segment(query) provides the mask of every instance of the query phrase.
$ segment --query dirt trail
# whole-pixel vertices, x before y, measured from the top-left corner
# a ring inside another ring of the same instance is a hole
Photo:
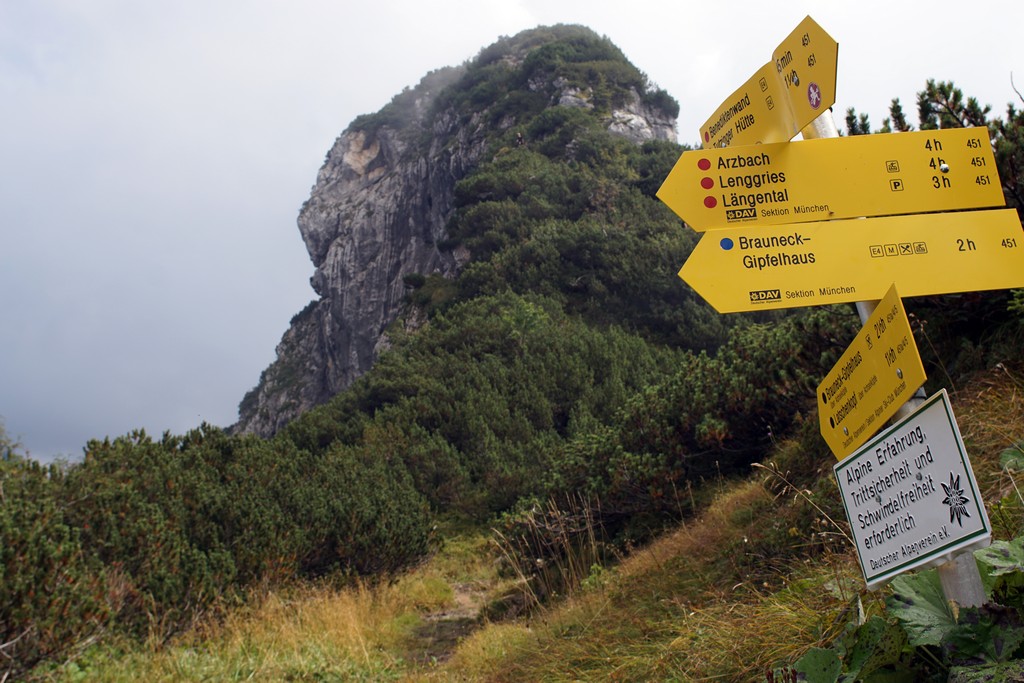
[[[415,632],[413,642],[409,645],[408,656],[411,661],[421,664],[429,665],[442,662],[449,658],[460,641],[479,627],[481,620],[481,611],[486,598],[486,592],[470,583],[457,583],[453,586],[455,593],[455,604],[451,608],[430,614],[425,617],[424,622]]]

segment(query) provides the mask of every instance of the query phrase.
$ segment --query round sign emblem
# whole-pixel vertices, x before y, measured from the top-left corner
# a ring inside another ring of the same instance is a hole
[[[811,82],[808,87],[807,94],[808,100],[811,107],[816,110],[821,106],[822,100],[822,94],[819,86],[815,83]]]

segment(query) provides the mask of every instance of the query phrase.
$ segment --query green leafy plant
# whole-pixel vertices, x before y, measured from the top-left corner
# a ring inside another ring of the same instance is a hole
[[[792,670],[799,675],[799,680],[805,680],[811,683],[835,683],[839,681],[874,683],[910,683],[919,679],[917,674],[909,667],[905,651],[907,640],[906,633],[897,626],[877,616],[872,616],[864,623],[849,629],[835,648],[812,648],[792,666]],[[785,680],[785,669],[775,671],[774,681]]]
[[[974,553],[986,590],[987,602],[979,607],[961,607],[946,600],[936,569],[904,574],[892,580],[892,593],[886,600],[888,618],[873,616],[862,623],[851,621],[830,648],[812,648],[791,666],[774,670],[767,680],[784,680],[790,669],[812,683],[834,683],[844,681],[879,682],[937,680],[1018,680],[1024,654],[1024,536],[1010,542],[1000,541]]]

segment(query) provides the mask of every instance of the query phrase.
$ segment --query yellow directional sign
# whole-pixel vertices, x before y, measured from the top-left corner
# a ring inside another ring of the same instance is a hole
[[[869,317],[857,337],[817,388],[820,432],[839,460],[850,454],[882,427],[927,379],[904,307],[895,286],[892,286]]]
[[[836,97],[836,82],[838,45],[809,15],[775,50],[772,57],[779,78],[785,85],[786,98],[793,116],[793,124],[798,132],[831,107]]]
[[[788,141],[833,104],[835,100],[838,44],[808,15],[774,51],[771,61],[763,66],[742,86],[728,97],[717,110],[700,128],[703,147],[708,148]]]
[[[678,275],[721,313],[879,300],[891,283],[896,283],[903,297],[1024,287],[1024,231],[1014,209],[996,210],[867,218],[856,220],[801,223],[769,227],[726,228],[705,233]]]
[[[700,128],[703,148],[721,148],[742,145],[789,141],[795,134],[793,130],[795,125],[786,102],[784,85],[777,76],[774,63],[766,63],[751,78],[727,98],[715,113]]]
[[[747,223],[763,225],[998,206],[1005,204],[986,127],[856,136],[683,152],[656,195],[696,231]]]

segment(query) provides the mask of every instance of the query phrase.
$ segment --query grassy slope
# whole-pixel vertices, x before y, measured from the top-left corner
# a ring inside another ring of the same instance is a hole
[[[120,652],[110,648],[88,650],[77,662],[36,674],[49,680],[376,680],[453,681],[758,680],[775,665],[791,662],[811,646],[827,644],[856,612],[881,613],[885,590],[866,592],[848,541],[843,538],[845,520],[832,521],[837,495],[830,479],[831,462],[815,451],[810,458],[820,464],[816,484],[790,486],[785,474],[793,465],[806,467],[814,425],[805,426],[803,442],[780,442],[771,462],[745,480],[710,483],[714,496],[703,515],[628,557],[613,569],[593,571],[576,594],[549,604],[533,617],[493,623],[486,621],[453,644],[476,604],[510,593],[516,581],[498,576],[496,546],[486,533],[459,531],[430,562],[388,585],[341,590],[308,586],[266,595],[257,605],[197,628],[174,644]],[[1024,372],[998,368],[978,376],[954,395],[954,407],[998,537],[1006,538],[1021,532],[1023,506],[1012,477],[998,468],[999,453],[1024,436]],[[454,625],[445,635],[436,625],[439,620]]]

